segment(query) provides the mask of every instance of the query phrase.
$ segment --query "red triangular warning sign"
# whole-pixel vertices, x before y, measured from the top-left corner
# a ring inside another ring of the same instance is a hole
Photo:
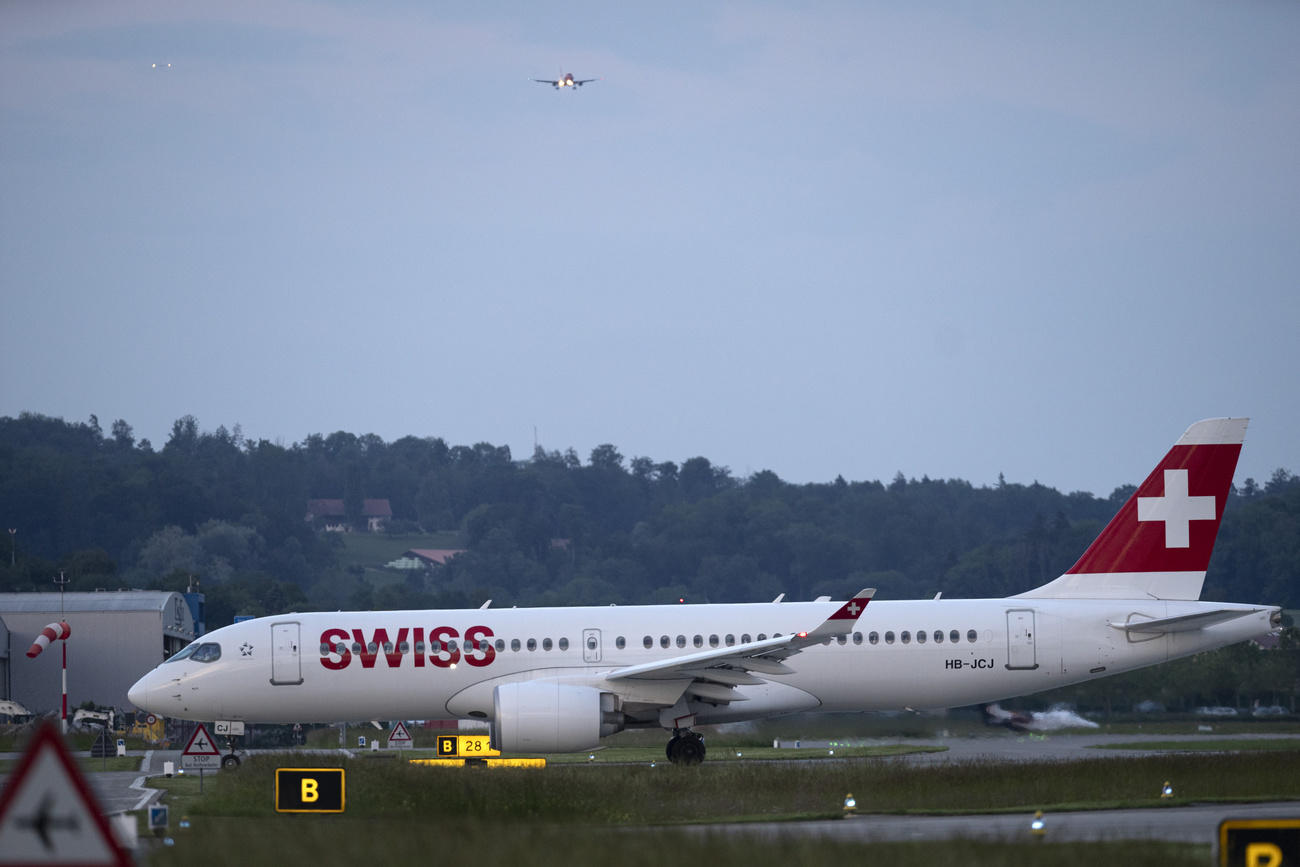
[[[131,859],[115,839],[92,793],[53,725],[47,723],[42,725],[26,750],[0,799],[0,864],[89,865],[131,865]]]
[[[182,754],[190,756],[213,756],[220,755],[220,751],[202,723],[199,723],[192,734]]]
[[[412,739],[403,721],[398,721],[394,726],[388,738],[389,743],[410,743]]]

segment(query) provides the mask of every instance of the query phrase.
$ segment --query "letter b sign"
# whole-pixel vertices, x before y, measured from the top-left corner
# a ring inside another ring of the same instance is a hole
[[[276,769],[276,812],[343,812],[345,801],[344,769],[338,768],[312,769],[290,768]]]

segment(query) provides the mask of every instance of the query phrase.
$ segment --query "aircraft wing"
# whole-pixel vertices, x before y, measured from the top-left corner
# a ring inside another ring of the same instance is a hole
[[[599,80],[598,78],[592,78],[594,79],[576,80],[575,79],[574,84],[580,86],[584,84]]]
[[[535,79],[531,79],[534,81],[540,83],[544,83],[549,84],[553,86],[558,86],[559,82],[557,80]]]
[[[606,675],[607,679],[688,680],[685,691],[707,700],[725,702],[743,700],[745,696],[734,693],[735,686],[762,684],[765,680],[760,675],[776,676],[794,673],[783,661],[807,647],[827,642],[836,636],[850,633],[875,592],[875,588],[861,590],[812,631],[795,633],[737,645],[717,648],[618,669]]]

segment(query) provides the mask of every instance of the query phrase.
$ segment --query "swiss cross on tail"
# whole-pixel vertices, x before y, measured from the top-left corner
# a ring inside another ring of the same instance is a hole
[[[1203,572],[1207,569],[1244,437],[1247,419],[1212,419],[1192,424],[1067,574],[1088,573]]]

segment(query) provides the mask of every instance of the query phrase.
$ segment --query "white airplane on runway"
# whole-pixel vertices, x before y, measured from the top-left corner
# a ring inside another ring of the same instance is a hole
[[[490,721],[494,746],[506,752],[563,752],[593,749],[603,737],[630,727],[672,730],[666,753],[673,762],[697,763],[706,755],[703,739],[692,727],[797,712],[943,708],[991,702],[1140,668],[1264,635],[1281,627],[1279,607],[1198,601],[1246,429],[1246,419],[1213,419],[1192,424],[1071,569],[1048,584],[1008,598],[872,602],[872,589],[843,602],[505,609],[326,612],[277,615],[234,624],[205,635],[141,678],[128,693],[134,705],[157,714],[187,719],[282,723],[454,717]]]

